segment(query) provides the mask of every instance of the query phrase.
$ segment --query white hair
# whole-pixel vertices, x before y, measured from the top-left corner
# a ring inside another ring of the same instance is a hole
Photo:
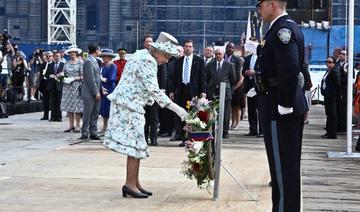
[[[219,51],[222,53],[225,53],[225,47],[223,46],[214,46],[214,52]]]

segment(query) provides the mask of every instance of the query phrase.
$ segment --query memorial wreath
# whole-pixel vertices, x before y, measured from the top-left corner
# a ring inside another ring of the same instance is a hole
[[[187,107],[189,114],[185,120],[186,124],[184,128],[188,140],[186,141],[185,148],[187,152],[187,159],[182,164],[182,173],[190,179],[196,179],[198,188],[208,188],[214,179],[214,164],[213,139],[214,141],[213,132],[213,127],[217,117],[218,101],[210,101],[204,98],[198,98],[196,97],[187,103]]]

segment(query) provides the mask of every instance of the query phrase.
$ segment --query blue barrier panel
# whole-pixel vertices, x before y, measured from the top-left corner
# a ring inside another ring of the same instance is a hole
[[[332,55],[335,48],[344,48],[346,43],[347,43],[346,33],[346,29],[344,25],[333,25],[335,26],[331,26],[330,32],[329,47],[329,54]],[[358,54],[360,54],[360,26],[356,24],[355,28],[354,33],[355,31],[354,40],[355,38],[354,47],[354,52],[355,56]]]
[[[311,64],[322,64],[324,60],[325,60],[327,56],[328,40],[328,32],[327,30],[323,30],[308,28],[302,28],[302,30],[304,34],[304,44],[306,49],[305,60],[309,62]]]

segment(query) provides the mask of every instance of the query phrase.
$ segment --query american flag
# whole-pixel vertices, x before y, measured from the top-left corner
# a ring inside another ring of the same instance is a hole
[[[244,31],[241,35],[241,44],[244,45],[246,37],[246,33]]]

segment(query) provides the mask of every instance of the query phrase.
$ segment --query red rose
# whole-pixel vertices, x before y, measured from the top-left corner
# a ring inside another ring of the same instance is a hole
[[[199,172],[201,167],[200,164],[196,163],[193,163],[192,166],[192,170],[193,168],[194,172]]]
[[[209,112],[207,111],[199,111],[197,115],[197,116],[200,120],[206,122],[204,123],[208,123],[210,116]]]

